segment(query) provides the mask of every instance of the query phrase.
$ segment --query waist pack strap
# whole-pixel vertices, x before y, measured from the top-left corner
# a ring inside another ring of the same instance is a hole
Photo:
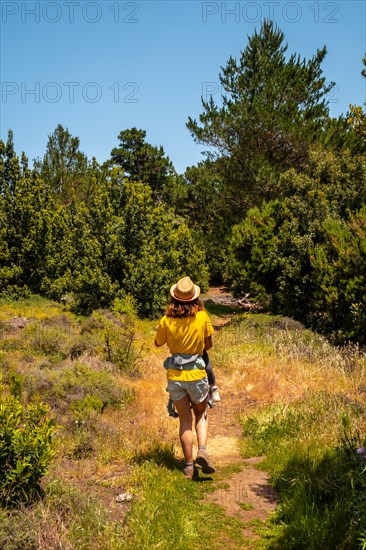
[[[184,356],[183,356],[179,354],[175,354],[173,355],[172,356],[172,363],[176,366],[181,367],[189,363],[194,362],[196,361],[199,356],[199,354],[195,354],[191,355],[189,354],[184,354]]]
[[[176,370],[191,370],[197,368],[205,368],[205,364],[200,355],[198,354],[174,354],[164,360],[164,368],[167,370],[171,369]]]

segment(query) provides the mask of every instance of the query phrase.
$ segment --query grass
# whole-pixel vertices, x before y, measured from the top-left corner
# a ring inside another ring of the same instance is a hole
[[[56,548],[88,550],[94,548],[120,550],[125,549],[125,542],[123,525],[111,518],[104,506],[98,499],[85,494],[71,485],[56,480],[48,483],[46,490],[46,497],[42,500],[35,503],[32,507],[9,511],[5,510],[0,511],[0,547],[4,550],[34,550],[32,549],[52,550]]]
[[[259,467],[269,471],[274,488],[280,493],[280,504],[272,521],[265,527],[257,527],[261,538],[257,548],[288,549],[366,548],[366,506],[365,501],[366,469],[364,460],[358,456],[355,450],[365,444],[366,423],[365,404],[366,372],[366,354],[356,346],[334,347],[324,338],[286,319],[264,314],[237,316],[219,332],[211,357],[213,365],[224,373],[224,382],[228,388],[234,387],[252,399],[251,404],[237,410],[243,429],[242,454],[246,456],[266,455],[267,459]]]
[[[0,305],[0,372],[9,388],[26,402],[38,395],[51,406],[53,414],[61,425],[57,457],[44,484],[45,497],[26,508],[0,511],[0,547],[6,549],[102,549],[163,548],[192,549],[203,544],[215,549],[237,549],[255,545],[264,549],[313,549],[366,547],[366,536],[361,527],[365,522],[365,463],[354,450],[362,444],[366,428],[365,414],[366,362],[364,353],[356,347],[337,348],[290,319],[264,314],[244,314],[226,306],[205,305],[212,316],[235,316],[215,335],[215,345],[210,355],[222,392],[249,397],[238,410],[243,431],[243,456],[266,454],[267,460],[259,466],[270,470],[272,482],[282,496],[274,520],[265,526],[258,521],[255,528],[261,540],[248,542],[243,535],[243,526],[238,519],[227,517],[219,506],[208,502],[205,496],[214,490],[227,488],[227,479],[242,467],[236,464],[220,469],[213,479],[200,478],[188,483],[180,472],[182,457],[177,435],[177,424],[166,416],[165,378],[162,363],[167,350],[154,347],[155,321],[134,320],[134,333],[126,329],[139,362],[139,370],[120,368],[125,358],[118,339],[120,325],[116,313],[100,312],[96,315],[80,319],[53,302],[34,297],[16,302],[2,301]],[[26,317],[29,322],[25,329],[9,328],[12,317]],[[124,491],[133,495],[132,502],[117,505],[114,497]],[[251,506],[241,502],[243,510]]]
[[[281,317],[262,314],[244,314],[236,317],[216,335],[214,348],[210,354],[213,365],[220,369],[231,386],[236,386],[237,390],[243,390],[260,403],[291,402],[307,392],[322,388],[330,393],[342,393],[356,399],[366,382],[366,354],[356,347],[352,346],[341,348],[333,347],[323,338],[294,324],[294,328],[286,328],[286,323],[281,323]]]
[[[241,417],[243,429],[243,454],[248,455],[266,454],[267,460],[260,466],[270,471],[272,484],[280,495],[280,504],[270,527],[265,530],[260,547],[265,548],[307,549],[314,550],[340,548],[356,548],[364,533],[366,517],[365,509],[366,470],[365,463],[355,450],[364,443],[361,437],[351,437],[346,434],[352,429],[356,433],[365,433],[366,421],[364,406],[343,396],[336,396],[318,392],[304,397],[290,405],[278,405],[264,408],[250,416]]]
[[[182,476],[180,471],[162,468],[151,462],[146,462],[135,469],[131,483],[139,495],[130,512],[128,524],[128,536],[126,548],[139,548],[144,549],[157,548],[168,549],[172,548],[192,550],[203,545],[222,550],[223,545],[229,548],[238,548],[243,547],[244,540],[242,535],[240,522],[232,518],[226,517],[220,508],[207,502],[202,501],[204,490],[201,483],[187,482]]]
[[[245,511],[249,511],[254,509],[254,506],[252,504],[248,503],[239,503],[239,506]]]
[[[40,296],[35,295],[28,298],[21,298],[15,301],[10,299],[0,298],[0,320],[4,321],[16,317],[34,318],[41,319],[49,317],[53,317],[65,313],[63,307],[57,303]]]
[[[235,307],[217,303],[210,299],[205,299],[204,304],[205,308],[211,317],[232,317],[233,315],[242,313],[243,309],[240,307]]]

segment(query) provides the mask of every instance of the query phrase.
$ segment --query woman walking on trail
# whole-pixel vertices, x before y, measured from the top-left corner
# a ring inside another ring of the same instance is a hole
[[[156,332],[155,345],[159,347],[166,343],[172,355],[164,361],[164,366],[167,371],[168,390],[179,416],[180,425],[179,434],[185,461],[183,472],[185,477],[192,479],[194,473],[193,458],[192,408],[195,418],[195,426],[198,442],[198,448],[196,463],[202,467],[203,473],[213,473],[215,470],[206,449],[208,426],[206,414],[206,405],[209,388],[205,367],[205,363],[202,357],[203,353],[212,347],[213,326],[199,298],[200,288],[192,282],[189,277],[184,277],[170,288],[171,300],[167,307],[165,315],[160,319]]]

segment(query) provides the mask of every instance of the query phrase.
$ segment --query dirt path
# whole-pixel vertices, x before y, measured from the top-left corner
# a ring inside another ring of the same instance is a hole
[[[270,486],[267,474],[256,467],[264,458],[259,456],[251,459],[242,459],[240,451],[241,428],[237,417],[238,413],[255,408],[257,402],[244,390],[238,390],[233,384],[233,378],[219,377],[221,402],[208,412],[209,431],[208,450],[216,467],[217,475],[212,476],[219,489],[205,495],[205,500],[223,507],[227,515],[237,517],[242,523],[242,532],[248,544],[241,547],[250,550],[257,536],[252,522],[265,521],[276,506],[276,495]],[[132,430],[141,432],[143,438],[153,423],[160,426],[162,439],[169,443],[173,441],[176,456],[182,457],[178,436],[178,421],[167,417],[166,407],[167,399],[165,378],[162,371],[162,362],[165,357],[166,349],[157,349],[152,346],[145,359],[145,377],[136,379],[133,385],[138,405],[139,416],[131,425]],[[107,475],[93,470],[83,461],[86,471],[80,471],[79,481],[81,488],[86,484],[93,483],[94,490],[109,510],[113,518],[120,520],[129,510],[130,502],[116,502],[116,497],[127,490],[119,481],[121,466],[119,462],[109,467]],[[221,317],[215,316],[213,323],[215,332],[219,332],[230,320],[230,314]],[[216,296],[221,297],[227,293],[222,289],[211,289],[208,298],[215,300]],[[226,467],[231,467],[227,476],[223,472]],[[227,544],[223,541],[223,548]]]
[[[230,392],[226,395],[224,387],[220,386],[223,401],[209,412],[209,443],[208,448],[218,473],[223,467],[237,465],[241,467],[240,471],[225,479],[225,488],[220,488],[206,496],[206,500],[222,506],[227,514],[243,521],[243,535],[248,539],[254,541],[257,537],[254,531],[253,522],[261,521],[265,522],[276,507],[277,495],[269,483],[267,472],[257,469],[256,465],[263,461],[264,457],[256,457],[249,459],[242,459],[240,452],[240,443],[241,429],[235,417],[240,405],[241,411],[245,402],[245,396],[230,396]],[[248,541],[247,550],[252,547]]]
[[[241,467],[240,471],[225,479],[225,488],[221,488],[206,496],[207,500],[223,507],[228,515],[236,517],[243,522],[243,534],[248,540],[247,550],[253,546],[249,543],[257,538],[252,523],[259,520],[265,522],[276,507],[277,495],[270,485],[267,473],[255,467],[263,461],[264,457],[256,457],[249,459],[242,459],[240,451],[241,428],[237,416],[239,412],[255,407],[255,403],[247,392],[236,392],[232,386],[225,384],[225,378],[221,378],[220,383],[221,402],[209,412],[209,443],[208,448],[218,472],[222,467],[237,465]],[[214,321],[215,331],[219,330],[231,319],[224,317]],[[209,294],[210,299],[215,300],[216,296],[221,296],[227,294],[224,289],[212,289]]]
[[[219,488],[212,493],[206,494],[205,499],[223,507],[227,515],[237,517],[242,523],[242,532],[247,541],[247,545],[241,548],[251,549],[253,542],[257,537],[252,522],[265,521],[276,506],[276,496],[269,484],[267,474],[256,467],[263,459],[263,457],[245,460],[241,456],[240,450],[241,428],[237,417],[239,413],[256,406],[256,401],[244,390],[238,390],[235,386],[232,378],[219,377],[219,385],[221,402],[208,412],[209,431],[208,450],[213,460],[217,473],[213,478]],[[183,458],[178,438],[178,421],[167,417],[166,407],[167,399],[165,379],[162,373],[162,362],[166,355],[167,350],[162,348],[152,348],[145,361],[145,378],[136,380],[134,387],[139,408],[138,428],[142,434],[146,432],[145,421],[147,426],[151,426],[152,417],[164,432],[163,439],[168,442],[174,442],[174,450],[177,457]],[[222,316],[215,316],[213,320],[214,332],[218,332],[231,320],[229,313]],[[224,289],[211,289],[206,298],[214,300],[228,294]],[[223,474],[226,467],[231,467],[228,474]],[[227,544],[223,540],[223,548]]]

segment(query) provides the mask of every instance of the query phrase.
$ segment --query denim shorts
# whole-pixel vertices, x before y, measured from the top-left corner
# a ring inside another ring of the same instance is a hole
[[[169,393],[173,401],[177,401],[181,399],[186,396],[188,396],[192,402],[196,404],[202,402],[208,396],[209,386],[207,377],[204,378],[194,381],[187,382],[183,381],[172,380],[168,380],[168,385],[166,389]]]

